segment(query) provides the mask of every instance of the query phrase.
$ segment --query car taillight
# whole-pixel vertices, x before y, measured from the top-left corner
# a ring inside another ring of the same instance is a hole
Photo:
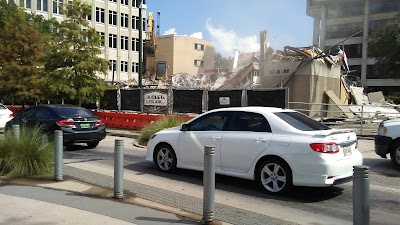
[[[10,113],[12,114],[9,114],[9,118],[13,118],[14,117],[14,113]]]
[[[67,127],[76,128],[75,123],[73,121],[69,121],[64,119],[65,120],[60,120],[56,122],[58,124],[56,125]]]
[[[105,125],[104,124],[104,123],[100,118],[100,120],[95,122],[95,126]]]
[[[333,154],[339,152],[339,147],[336,143],[332,142],[329,142],[325,143],[314,143],[310,144],[310,146],[314,151],[322,153],[328,153]]]

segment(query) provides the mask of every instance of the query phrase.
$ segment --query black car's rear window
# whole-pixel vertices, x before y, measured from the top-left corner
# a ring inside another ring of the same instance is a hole
[[[273,113],[277,116],[293,127],[303,131],[326,130],[331,129],[331,128],[306,116],[306,115],[296,112],[279,112],[277,113]]]
[[[66,117],[79,117],[79,116],[83,117],[94,116],[90,111],[84,108],[69,108],[62,107],[58,108],[53,108],[53,109],[59,116]]]

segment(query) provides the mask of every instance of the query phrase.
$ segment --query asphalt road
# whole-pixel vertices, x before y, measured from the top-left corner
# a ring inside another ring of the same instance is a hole
[[[328,216],[348,221],[350,225],[353,219],[352,194],[352,182],[327,188],[315,188],[297,187],[289,194],[285,196],[274,196],[262,193],[254,182],[230,177],[216,175],[216,189],[217,201],[239,207],[244,207],[249,210],[262,212],[272,205],[279,211],[294,210],[305,211],[317,216]],[[172,174],[166,174],[158,171],[152,163],[145,161],[146,149],[133,146],[135,140],[130,138],[108,136],[94,149],[88,149],[83,144],[65,152],[64,158],[70,162],[97,162],[109,166],[113,166],[113,159],[114,139],[124,139],[125,159],[125,169],[141,176],[142,180],[163,180],[166,185],[181,187],[184,193],[197,192],[202,188],[202,180],[203,176],[201,172],[185,170],[178,170]],[[399,224],[400,218],[400,180],[400,171],[395,170],[388,159],[382,159],[373,152],[373,140],[359,140],[359,148],[364,157],[364,164],[370,167],[370,218],[371,224]]]

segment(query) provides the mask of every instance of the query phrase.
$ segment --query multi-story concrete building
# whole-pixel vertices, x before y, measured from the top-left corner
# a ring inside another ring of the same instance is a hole
[[[142,0],[83,0],[92,5],[92,14],[87,18],[91,26],[94,27],[99,34],[104,37],[104,42],[102,46],[103,53],[99,56],[110,61],[112,66],[107,74],[101,77],[106,81],[112,81],[114,76],[114,81],[119,81],[138,80],[139,64],[139,9]],[[10,3],[14,2],[21,7],[25,8],[26,11],[41,15],[45,18],[56,18],[59,22],[66,18],[60,11],[58,6],[65,4],[68,0],[6,0]],[[146,10],[145,0],[143,0],[142,15],[144,22],[146,15]],[[142,36],[145,37],[144,31]]]
[[[209,41],[181,35],[176,35],[172,34],[170,35],[156,36],[156,45],[157,47],[156,58],[158,62],[163,61],[167,62],[167,76],[179,73],[187,73],[191,75],[196,75],[203,74],[205,69],[209,69],[214,67],[214,49],[213,42]]]
[[[370,57],[368,53],[368,38],[371,32],[375,31],[380,26],[399,13],[400,9],[400,0],[307,0],[307,15],[314,18],[314,23],[313,44],[319,46],[320,49],[324,50],[334,45],[361,30],[361,32],[340,45],[343,46],[346,53],[351,71],[355,70],[350,74],[358,76],[361,80],[362,85],[372,88],[376,90],[381,90],[387,93],[393,91],[398,90],[400,86],[400,81],[393,79],[390,75],[379,69],[376,65],[376,60]]]

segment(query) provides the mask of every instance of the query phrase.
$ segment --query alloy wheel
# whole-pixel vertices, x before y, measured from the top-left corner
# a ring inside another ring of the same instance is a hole
[[[166,171],[170,170],[173,165],[173,163],[174,157],[172,152],[167,148],[162,148],[158,151],[157,156],[157,163],[160,169]]]
[[[283,189],[284,189],[287,182],[287,176],[284,169],[278,164],[274,163],[269,163],[265,165],[261,171],[261,181],[264,188],[271,192],[275,192],[273,193],[279,192]]]

